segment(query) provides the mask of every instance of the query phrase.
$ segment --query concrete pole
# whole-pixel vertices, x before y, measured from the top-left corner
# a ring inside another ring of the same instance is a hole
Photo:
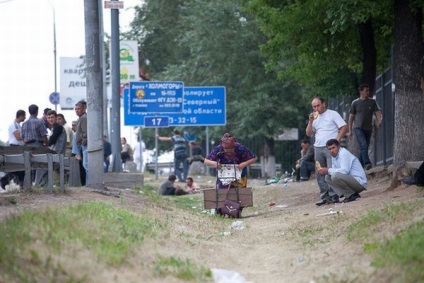
[[[119,51],[120,47],[119,40],[119,9],[111,9],[111,48],[110,52],[111,62],[111,84],[112,82],[111,90],[112,96],[111,103],[112,101],[111,122],[111,141],[113,161],[112,162],[112,172],[122,172],[121,150],[120,135],[121,130],[120,129],[120,64]]]
[[[103,109],[102,72],[100,62],[100,43],[99,38],[100,34],[99,23],[99,11],[98,0],[84,0],[85,22],[85,39],[87,94],[87,124],[88,146],[88,170],[87,185],[91,187],[102,188],[103,166],[103,151],[102,128]]]
[[[104,36],[103,13],[102,5],[103,1],[102,0],[98,0],[99,12],[99,16],[100,38],[99,37],[100,44],[100,56],[102,73],[103,83],[103,135],[105,135],[109,137],[108,120],[108,101],[107,94],[106,71],[106,62],[105,55]]]

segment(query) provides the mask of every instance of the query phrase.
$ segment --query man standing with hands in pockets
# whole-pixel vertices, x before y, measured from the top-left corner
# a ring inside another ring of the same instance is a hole
[[[325,100],[320,97],[315,97],[312,102],[312,107],[314,112],[309,115],[309,120],[306,129],[306,135],[310,137],[313,135],[315,136],[314,151],[315,161],[323,167],[330,168],[331,166],[331,156],[326,146],[327,141],[331,139],[337,139],[339,142],[345,135],[347,131],[347,125],[338,112],[332,110],[326,109]],[[321,174],[317,174],[317,181],[320,191],[320,195],[321,201],[316,203],[317,207],[324,204],[337,203],[339,202],[339,197],[328,184],[325,179],[325,175]],[[317,173],[319,170],[318,165],[317,167]]]

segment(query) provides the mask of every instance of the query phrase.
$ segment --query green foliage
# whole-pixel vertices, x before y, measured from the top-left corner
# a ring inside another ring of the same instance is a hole
[[[204,1],[176,1],[171,4],[166,1],[147,1],[138,11],[132,25],[133,29],[126,37],[140,41],[143,54],[151,63],[151,70],[155,71],[153,77],[158,80],[173,80],[184,81],[186,86],[223,85],[227,89],[227,129],[240,138],[273,138],[283,127],[296,127],[305,116],[305,105],[310,104],[301,88],[289,80],[277,81],[275,72],[267,73],[264,66],[264,60],[259,49],[260,45],[266,42],[266,38],[259,28],[253,15],[247,12],[240,1]],[[211,128],[211,135],[222,136],[223,130],[219,128]]]
[[[392,21],[390,2],[384,1],[370,1],[344,0],[336,2],[327,0],[286,1],[248,0],[250,10],[254,12],[260,22],[261,30],[270,37],[267,43],[261,46],[261,50],[267,59],[267,69],[277,71],[280,78],[294,78],[300,85],[309,85],[320,94],[326,93],[332,96],[352,93],[352,85],[358,84],[362,71],[362,59],[363,53],[359,39],[358,24],[362,23],[369,19],[373,21],[375,39],[378,57],[378,66],[380,71],[388,67],[390,47],[393,41],[392,34]]]
[[[83,282],[86,275],[82,274],[80,278],[75,278],[67,275],[60,262],[54,259],[65,250],[81,251],[81,247],[94,253],[100,261],[105,261],[110,264],[121,265],[130,253],[133,246],[142,242],[146,236],[154,236],[160,225],[149,219],[134,215],[126,210],[115,209],[110,205],[103,203],[90,202],[61,209],[53,208],[37,211],[27,211],[18,216],[12,217],[1,223],[0,230],[1,235],[0,242],[0,271],[10,276],[19,278],[24,282],[36,281],[57,282],[59,278],[68,278],[60,282]],[[37,250],[31,245],[37,242]],[[47,251],[40,254],[40,250]],[[42,279],[46,275],[46,280]]]

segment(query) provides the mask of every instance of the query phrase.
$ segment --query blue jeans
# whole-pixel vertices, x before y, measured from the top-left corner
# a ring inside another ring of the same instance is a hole
[[[367,164],[371,164],[371,162],[368,154],[368,150],[372,133],[372,130],[364,130],[360,128],[354,128],[355,137],[356,137],[360,151],[360,153],[359,160],[363,167]]]
[[[86,172],[86,182],[87,184],[88,176],[88,147],[83,145],[82,144],[81,148],[83,157],[82,164]]]
[[[314,162],[310,161],[306,161],[302,160],[301,162],[300,169],[300,178],[303,180],[307,180],[310,178],[311,172],[315,171],[315,166]]]
[[[185,182],[188,172],[188,160],[187,162],[188,155],[184,152],[179,152],[181,153],[176,152],[174,156],[174,170],[179,182]],[[183,166],[183,172],[181,172],[180,166],[182,162]]]

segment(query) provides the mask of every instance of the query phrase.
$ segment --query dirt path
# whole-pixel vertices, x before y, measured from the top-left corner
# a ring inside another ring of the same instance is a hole
[[[99,200],[111,202],[118,206],[140,213],[148,209],[151,215],[167,223],[167,230],[156,239],[147,241],[139,250],[135,251],[129,265],[117,270],[101,267],[95,262],[84,262],[84,267],[74,263],[66,265],[71,269],[87,272],[89,282],[141,282],[141,277],[143,282],[183,282],[173,277],[159,278],[152,276],[151,263],[158,254],[165,257],[172,256],[189,260],[199,265],[211,268],[219,268],[238,272],[249,282],[387,282],[387,278],[376,276],[375,270],[370,266],[371,259],[363,251],[363,243],[353,241],[348,243],[345,236],[348,226],[370,209],[379,209],[390,203],[404,201],[408,201],[423,197],[423,192],[419,192],[415,186],[401,186],[392,191],[385,190],[389,184],[388,178],[370,180],[368,190],[355,202],[317,207],[314,203],[319,200],[316,180],[298,183],[278,184],[265,186],[263,180],[250,180],[248,185],[253,187],[254,199],[254,207],[245,208],[241,222],[226,220],[165,207],[148,202],[133,190],[121,188],[122,198],[117,198],[94,193],[86,188],[68,188],[66,194],[39,193],[35,194],[21,193],[15,196],[17,203],[5,202],[4,193],[0,198],[0,220],[13,213],[18,213],[25,209],[34,209],[54,205],[67,205],[89,200]],[[146,183],[156,186],[160,181],[146,180]],[[275,201],[276,205],[269,207],[269,201]],[[233,224],[238,224],[238,229],[230,229]],[[211,185],[205,180],[201,185],[206,186]],[[329,215],[321,215],[331,212],[339,212]],[[223,237],[222,232],[231,232]],[[102,272],[92,271],[104,268]]]

